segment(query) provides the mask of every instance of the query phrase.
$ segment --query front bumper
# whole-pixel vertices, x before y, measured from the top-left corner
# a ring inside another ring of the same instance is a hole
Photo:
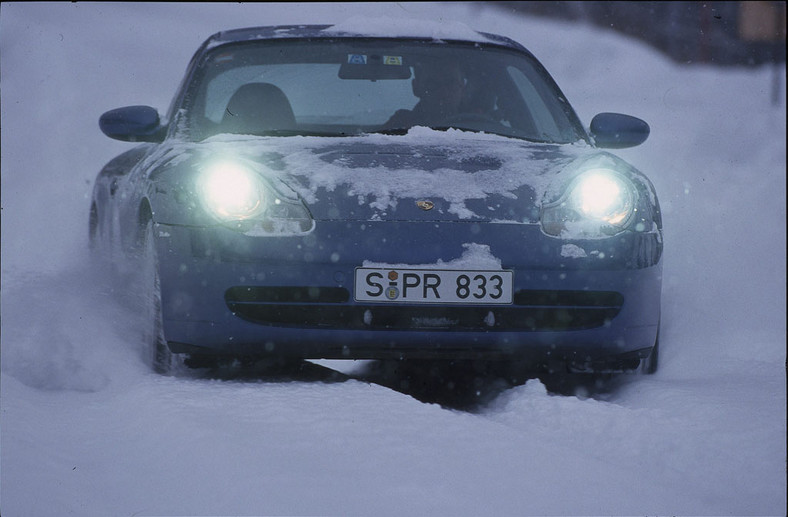
[[[645,357],[655,343],[660,311],[662,241],[658,233],[626,233],[600,240],[568,241],[545,236],[537,225],[458,222],[349,222],[319,221],[312,233],[297,236],[251,237],[223,228],[190,228],[157,224],[164,330],[173,352],[349,359],[403,358],[511,358],[538,361],[560,360],[576,364],[589,364],[621,356]],[[460,258],[467,243],[487,245],[504,269],[514,270],[514,304],[505,306],[436,306],[357,302],[353,298],[354,269],[364,262],[424,265]]]

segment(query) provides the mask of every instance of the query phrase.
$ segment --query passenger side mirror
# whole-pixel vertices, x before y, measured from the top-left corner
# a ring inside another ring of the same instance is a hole
[[[639,145],[647,139],[650,133],[650,127],[646,122],[638,118],[627,115],[615,113],[600,113],[591,120],[590,132],[597,147],[616,149],[632,147]]]

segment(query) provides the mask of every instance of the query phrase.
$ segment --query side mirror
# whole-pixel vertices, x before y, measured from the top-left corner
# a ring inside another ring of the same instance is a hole
[[[615,113],[600,113],[592,119],[590,127],[590,133],[594,140],[597,147],[618,149],[632,147],[639,145],[647,139],[650,133],[650,127],[646,122],[638,118],[627,115]]]
[[[99,118],[99,127],[106,136],[117,140],[135,142],[159,142],[163,140],[165,128],[161,126],[160,118],[156,109],[148,106],[130,106],[112,110],[105,113]]]

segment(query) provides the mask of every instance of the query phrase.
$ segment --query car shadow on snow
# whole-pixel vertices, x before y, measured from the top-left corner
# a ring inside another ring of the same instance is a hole
[[[511,389],[537,378],[551,395],[609,400],[622,385],[628,382],[628,375],[555,373],[543,374],[508,364],[473,361],[410,361],[402,360],[380,361],[368,361],[359,369],[346,373],[310,361],[235,360],[204,368],[187,370],[186,377],[198,379],[208,379],[235,382],[268,382],[272,383],[307,382],[338,383],[353,380],[379,385],[412,397],[424,403],[437,404],[445,408],[475,413],[483,411],[501,395]]]
[[[434,403],[446,408],[472,412],[481,412],[501,395],[512,388],[523,385],[530,380],[538,379],[544,384],[548,392],[553,395],[606,400],[612,398],[618,389],[628,381],[628,375],[563,373],[539,373],[524,367],[510,364],[473,361],[370,361],[362,370],[353,374],[353,378],[387,387],[426,403]]]
[[[176,374],[190,378],[240,382],[266,382],[275,383],[298,382],[316,382],[331,383],[344,382],[352,378],[345,374],[307,361],[297,360],[288,361],[274,360],[235,360],[221,361],[207,367],[181,368]]]

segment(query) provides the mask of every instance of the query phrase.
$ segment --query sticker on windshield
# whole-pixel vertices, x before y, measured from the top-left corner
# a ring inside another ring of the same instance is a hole
[[[215,63],[224,63],[232,61],[234,59],[234,55],[231,53],[224,53],[219,55],[214,59]]]
[[[394,65],[401,66],[402,64],[402,57],[400,56],[383,56],[383,64],[386,65]]]
[[[363,65],[367,64],[367,57],[366,55],[358,54],[348,54],[348,63],[351,64],[359,65]]]

